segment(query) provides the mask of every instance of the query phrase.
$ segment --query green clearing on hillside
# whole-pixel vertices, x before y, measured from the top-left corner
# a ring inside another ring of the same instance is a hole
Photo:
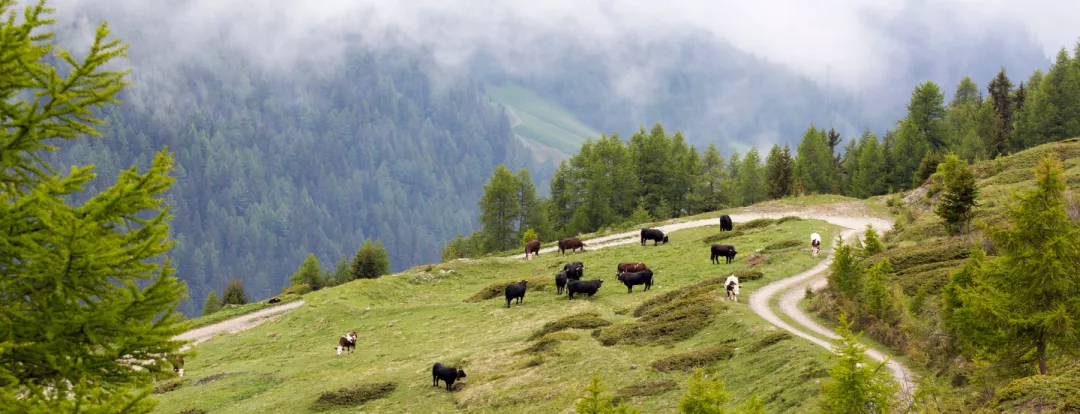
[[[750,294],[764,284],[804,271],[826,257],[813,258],[805,251],[772,252],[755,269],[765,277],[744,283],[739,303],[722,302],[721,291],[713,299],[719,310],[700,331],[682,342],[602,345],[593,334],[596,329],[565,329],[530,340],[546,323],[589,311],[616,325],[641,321],[633,311],[651,298],[744,268],[749,254],[779,240],[800,239],[813,231],[830,235],[837,227],[818,220],[798,220],[756,229],[729,241],[742,251],[733,264],[709,264],[709,247],[701,241],[719,231],[713,226],[671,232],[671,243],[654,247],[634,243],[563,256],[548,254],[533,260],[497,258],[441,264],[426,273],[423,267],[373,280],[360,280],[305,295],[306,304],[286,315],[239,334],[223,335],[197,346],[198,355],[188,360],[182,387],[154,396],[161,401],[155,412],[174,413],[191,407],[219,413],[275,412],[308,412],[320,395],[364,383],[397,383],[396,388],[384,397],[353,407],[331,408],[325,412],[557,412],[571,408],[594,372],[600,374],[608,390],[625,390],[626,402],[647,412],[674,411],[689,376],[682,369],[660,372],[652,366],[675,367],[699,361],[716,365],[737,405],[756,392],[771,412],[803,412],[812,407],[819,392],[816,379],[825,378],[826,351],[808,341],[778,336],[778,330],[752,312],[745,303]],[[537,276],[551,277],[568,261],[585,262],[585,279],[603,278],[605,284],[594,298],[569,300],[550,289],[527,292],[523,304],[507,309],[503,296],[477,302],[465,302],[491,284]],[[628,294],[613,274],[617,263],[641,260],[657,273],[650,291]],[[432,386],[431,366],[436,362],[462,367],[467,374],[450,393]],[[360,335],[355,355],[336,356],[337,337],[350,330]],[[197,385],[201,379],[213,376],[217,379]]]
[[[600,132],[582,122],[566,109],[553,102],[545,99],[528,89],[515,84],[509,84],[485,85],[487,96],[500,104],[511,107],[522,123],[512,128],[514,132],[526,138],[568,154],[575,154],[587,137],[598,138]]]

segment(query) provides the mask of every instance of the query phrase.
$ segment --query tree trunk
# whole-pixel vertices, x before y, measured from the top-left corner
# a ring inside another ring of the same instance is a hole
[[[1037,343],[1037,354],[1039,361],[1039,370],[1041,375],[1049,375],[1048,371],[1046,353],[1046,344],[1041,333]]]

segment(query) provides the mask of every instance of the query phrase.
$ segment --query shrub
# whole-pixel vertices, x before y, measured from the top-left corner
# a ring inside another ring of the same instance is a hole
[[[220,310],[222,306],[222,301],[218,296],[215,291],[212,290],[208,295],[205,301],[201,316],[204,316],[212,314]]]
[[[739,279],[740,283],[747,281],[751,281],[759,279],[764,276],[763,272],[757,270],[745,269],[738,269],[731,273]]]
[[[742,229],[752,229],[761,228],[777,224],[778,220],[769,218],[758,218],[744,223],[739,226]]]
[[[185,409],[179,412],[179,414],[205,414],[205,411],[201,409],[197,408],[188,408],[190,409]]]
[[[534,276],[529,278],[501,281],[488,285],[472,296],[464,300],[464,302],[471,303],[480,302],[491,299],[501,297],[505,297],[505,289],[508,285],[520,282],[522,279],[527,281],[527,291],[544,291],[554,285],[554,277],[540,276]]]
[[[337,407],[361,405],[366,402],[382,398],[393,392],[396,388],[397,384],[393,382],[376,382],[359,384],[347,387],[334,391],[321,394],[313,404],[313,410],[323,410]]]
[[[800,217],[794,216],[784,216],[777,220],[775,224],[780,224],[785,223],[791,221],[799,221],[804,220]]]
[[[523,351],[525,353],[538,353],[545,352],[555,347],[559,342],[567,340],[574,340],[578,339],[578,336],[574,334],[566,332],[552,332],[545,335]]]
[[[615,325],[602,330],[597,338],[605,347],[621,343],[640,345],[653,342],[666,343],[688,339],[708,325],[713,314],[727,307],[724,303],[717,301],[712,293],[721,287],[726,277],[718,277],[662,294],[645,301],[634,311],[634,315],[639,317],[639,321]]]
[[[702,239],[701,238],[701,242],[705,244],[715,244],[721,241],[742,236],[745,234],[742,230],[734,230],[727,232],[721,232],[715,235],[709,236]]]
[[[724,407],[730,399],[730,395],[725,391],[725,385],[718,375],[712,375],[713,379],[709,379],[701,369],[697,369],[687,384],[688,389],[679,402],[679,412],[686,413],[717,414],[726,412]]]
[[[311,286],[306,284],[297,285],[287,287],[283,287],[281,296],[289,295],[290,294],[303,295],[312,291]]]
[[[776,331],[767,335],[758,342],[752,345],[748,348],[748,352],[755,352],[782,341],[787,340],[792,338],[792,335],[785,331]]]
[[[223,293],[223,305],[242,305],[248,303],[249,299],[244,290],[241,279],[231,279],[228,283]]]
[[[152,394],[163,394],[172,391],[176,390],[182,386],[182,380],[172,380],[158,385],[153,389]]]
[[[529,340],[532,340],[544,337],[549,334],[567,329],[589,329],[598,328],[611,325],[612,323],[606,320],[602,319],[598,313],[594,311],[590,311],[567,316],[550,322],[548,322],[530,336]]]
[[[388,253],[381,243],[381,239],[377,239],[373,246],[370,239],[366,239],[364,243],[354,257],[351,264],[350,275],[352,279],[364,279],[377,278],[390,272],[390,263],[388,257]]]
[[[664,358],[656,361],[651,364],[653,368],[661,372],[684,371],[688,372],[696,368],[702,368],[723,359],[728,359],[732,357],[734,353],[730,345],[724,344],[702,348]]]

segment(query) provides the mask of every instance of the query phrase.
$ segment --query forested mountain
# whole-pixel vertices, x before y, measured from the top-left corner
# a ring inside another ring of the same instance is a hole
[[[496,164],[528,165],[525,150],[509,138],[508,120],[484,100],[481,84],[464,82],[436,91],[424,68],[430,66],[430,57],[422,54],[388,53],[352,49],[341,67],[334,70],[300,66],[293,71],[273,73],[250,66],[225,78],[194,62],[168,69],[184,87],[178,91],[153,82],[157,72],[134,77],[132,92],[120,95],[129,104],[112,107],[106,114],[109,124],[101,128],[105,140],[85,140],[54,155],[57,165],[95,163],[100,176],[91,187],[95,191],[113,181],[119,171],[134,162],[144,167],[155,150],[165,145],[176,154],[178,182],[167,196],[173,208],[172,234],[179,242],[170,254],[192,297],[182,308],[190,316],[210,290],[223,288],[229,279],[241,278],[249,294],[256,300],[274,294],[311,251],[327,264],[354,255],[366,238],[380,239],[388,249],[393,270],[437,259],[441,242],[472,228],[484,180]],[[214,64],[244,68],[244,62],[223,51]],[[321,71],[320,77],[302,77],[299,73]]]

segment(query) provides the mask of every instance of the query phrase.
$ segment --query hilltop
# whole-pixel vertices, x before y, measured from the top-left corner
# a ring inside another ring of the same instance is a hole
[[[304,413],[320,394],[359,383],[394,382],[395,388],[384,397],[364,404],[365,411],[488,412],[511,409],[517,412],[556,412],[571,408],[592,374],[599,373],[609,392],[623,396],[628,403],[647,412],[672,410],[685,390],[684,364],[697,362],[718,368],[737,405],[756,393],[770,412],[795,412],[811,408],[818,394],[817,381],[825,377],[826,350],[771,325],[747,307],[748,299],[762,285],[800,273],[825,260],[827,251],[815,259],[806,251],[805,240],[814,230],[829,238],[841,228],[825,221],[798,219],[745,221],[750,215],[737,215],[736,232],[720,234],[717,224],[670,231],[670,244],[642,247],[635,241],[563,256],[544,252],[534,261],[514,257],[467,259],[420,267],[373,280],[361,280],[307,294],[303,307],[240,334],[221,336],[197,345],[198,356],[189,359],[182,387],[161,395],[157,413],[195,407],[214,412],[248,412],[264,406]],[[569,300],[554,293],[553,274],[569,261],[585,262],[585,279],[604,278],[605,284],[594,298]],[[637,286],[630,295],[614,276],[616,263],[641,260],[656,272],[656,284],[646,293]],[[434,362],[461,365],[468,375],[452,394],[431,386],[430,368]],[[719,240],[738,246],[741,253],[732,264],[709,264],[708,244]],[[507,309],[500,290],[503,283],[523,279],[531,280],[524,303]],[[744,279],[739,303],[723,302],[716,282],[737,271]],[[334,350],[337,337],[354,328],[359,336],[356,355],[337,357]],[[545,335],[539,330],[558,319],[590,327]],[[672,292],[682,292],[695,300],[679,304],[670,303]],[[828,212],[830,204],[808,208],[788,208],[793,215],[805,210]],[[850,201],[834,204],[852,208]]]

